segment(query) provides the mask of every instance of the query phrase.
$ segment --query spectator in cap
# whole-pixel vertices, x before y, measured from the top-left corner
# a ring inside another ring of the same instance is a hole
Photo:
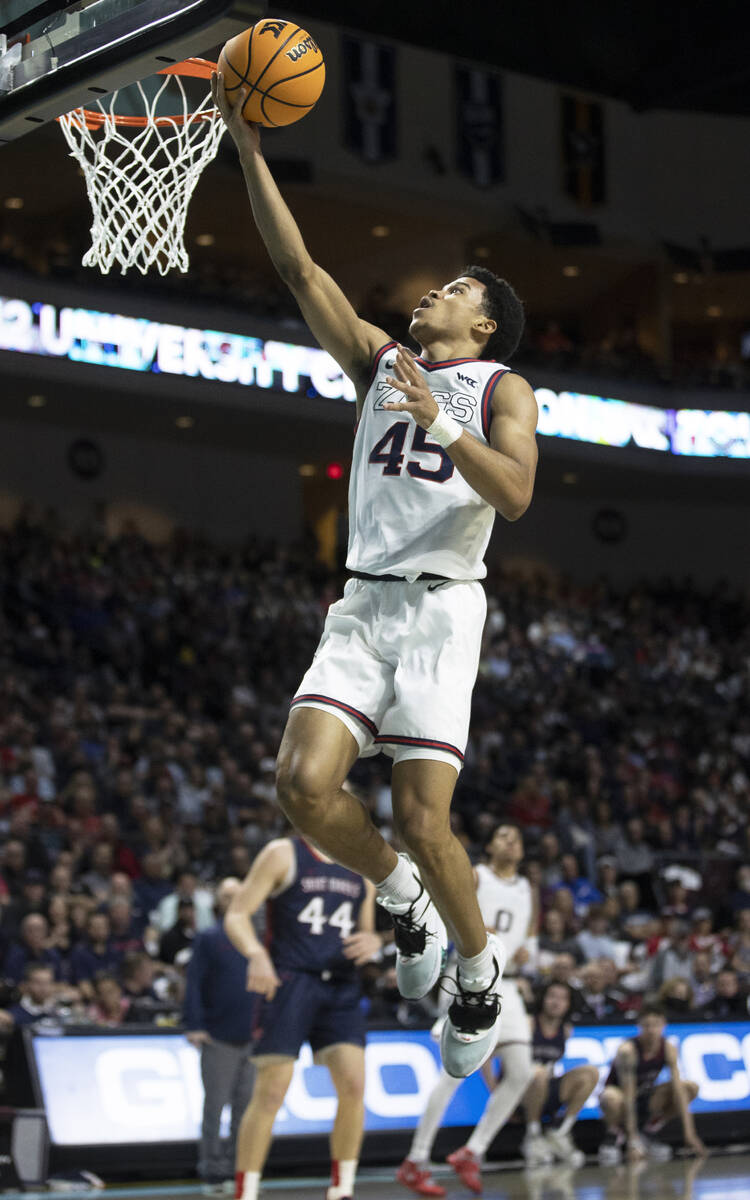
[[[188,968],[184,1004],[184,1021],[188,1040],[200,1051],[204,1101],[198,1165],[199,1174],[206,1185],[215,1185],[233,1178],[236,1133],[252,1092],[252,1070],[249,1059],[254,997],[246,990],[247,960],[231,943],[224,930],[223,916],[240,885],[239,879],[227,878],[220,883],[216,897],[217,920],[212,927],[197,934]],[[231,1103],[232,1116],[230,1142],[222,1143],[219,1130],[222,1108]]]

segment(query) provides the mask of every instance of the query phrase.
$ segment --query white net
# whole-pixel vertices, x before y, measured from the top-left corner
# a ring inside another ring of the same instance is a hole
[[[134,85],[142,100],[144,117],[123,116],[117,113],[118,91],[88,109],[78,108],[58,119],[71,151],[83,170],[93,214],[91,230],[92,243],[82,260],[85,266],[97,266],[105,274],[118,263],[123,274],[134,266],[144,275],[154,266],[163,276],[174,267],[185,273],[190,263],[183,239],[190,198],[205,166],[215,157],[225,127],[208,93],[195,108],[190,102],[183,77],[170,72],[151,98],[140,82]],[[158,106],[167,88],[179,94],[181,111],[172,116],[157,116]]]

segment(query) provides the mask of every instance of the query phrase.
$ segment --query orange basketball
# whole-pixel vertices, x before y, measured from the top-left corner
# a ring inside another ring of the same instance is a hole
[[[228,102],[233,106],[237,103],[239,90],[244,86],[249,90],[242,109],[245,120],[267,126],[284,126],[299,120],[314,106],[322,91],[325,80],[325,67],[322,54],[314,38],[293,22],[265,18],[231,39],[224,46],[219,58],[218,69],[222,73]]]

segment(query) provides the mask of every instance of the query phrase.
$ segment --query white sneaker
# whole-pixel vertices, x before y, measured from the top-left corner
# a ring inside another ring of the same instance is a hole
[[[670,1161],[673,1156],[673,1150],[668,1144],[652,1139],[640,1134],[640,1139],[648,1157],[652,1162],[662,1163]]]
[[[545,1140],[553,1158],[576,1168],[583,1166],[585,1162],[585,1155],[576,1148],[569,1133],[563,1133],[558,1129],[553,1128],[547,1132]]]
[[[542,1134],[531,1134],[527,1132],[522,1143],[521,1149],[527,1168],[534,1168],[549,1164],[553,1161],[553,1154],[551,1148]]]
[[[621,1139],[616,1133],[605,1133],[604,1138],[598,1149],[598,1160],[601,1166],[614,1166],[619,1165],[622,1161]]]
[[[399,991],[403,998],[409,1000],[419,1000],[428,994],[442,973],[447,947],[447,933],[443,922],[421,880],[416,866],[407,855],[401,854],[407,861],[420,886],[420,895],[410,904],[395,905],[378,898],[378,902],[389,912],[393,922],[396,948],[396,969]]]
[[[447,1073],[455,1078],[465,1078],[480,1068],[491,1055],[498,1041],[500,1023],[501,999],[499,990],[506,959],[505,949],[493,935],[489,935],[489,942],[493,950],[494,972],[491,983],[481,991],[473,991],[463,988],[460,981],[460,970],[456,980],[457,994],[450,1007],[441,1036],[441,1053],[443,1065]]]

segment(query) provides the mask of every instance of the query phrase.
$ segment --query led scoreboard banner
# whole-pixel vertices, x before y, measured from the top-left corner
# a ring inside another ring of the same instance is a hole
[[[0,297],[0,350],[147,373],[198,378],[213,382],[282,390],[293,395],[304,389],[327,399],[354,402],[354,386],[331,356],[322,350],[300,344],[179,325],[77,307]],[[610,398],[539,387],[535,392],[539,406],[538,434],[609,447],[633,447],[681,456],[750,459],[750,413],[716,410],[663,408]]]
[[[29,1035],[30,1056],[41,1101],[46,1113],[53,1145],[76,1146],[84,1135],[88,1144],[106,1145],[194,1141],[199,1135],[203,1099],[199,1054],[180,1032],[80,1033]],[[439,1047],[427,1031],[400,1030],[369,1033],[366,1050],[365,1129],[372,1132],[414,1129],[440,1072]],[[678,1049],[681,1074],[699,1084],[699,1095],[690,1108],[696,1114],[750,1111],[750,1022],[670,1025],[668,1035]],[[329,1133],[337,1104],[326,1069],[313,1066],[310,1047],[305,1046],[296,1065],[293,1078],[274,1127],[274,1136]],[[575,1027],[558,1070],[589,1063],[599,1068],[600,1084],[581,1112],[582,1120],[599,1117],[598,1094],[620,1042],[636,1032],[633,1025]],[[482,1114],[488,1092],[479,1072],[461,1083],[447,1111],[444,1123],[450,1126],[473,1126]]]

